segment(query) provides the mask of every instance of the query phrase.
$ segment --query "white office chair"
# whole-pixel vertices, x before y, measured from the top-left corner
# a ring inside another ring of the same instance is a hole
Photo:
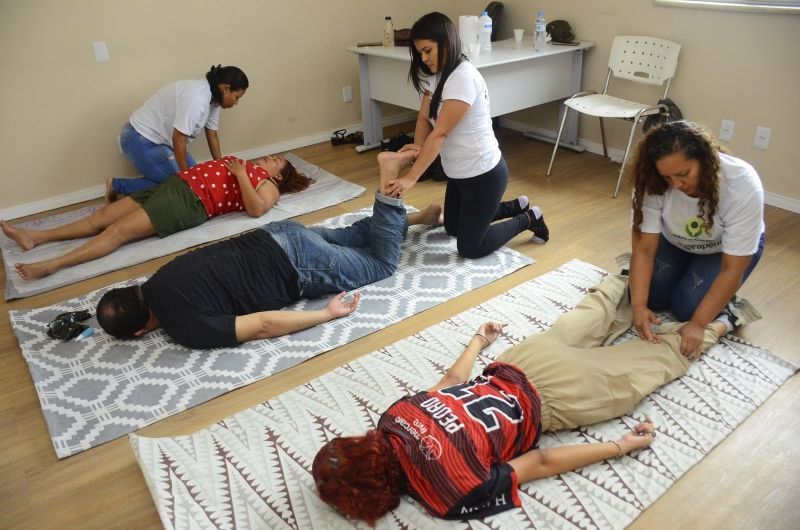
[[[629,151],[637,124],[647,116],[667,111],[666,106],[657,103],[649,105],[621,99],[607,94],[611,77],[657,86],[665,85],[661,99],[666,98],[670,82],[675,73],[677,60],[681,45],[664,39],[644,36],[617,36],[613,42],[608,65],[609,69],[603,92],[599,94],[595,91],[587,91],[576,93],[563,102],[565,106],[557,138],[546,174],[550,175],[555,156],[566,120],[569,109],[573,109],[581,113],[599,117],[604,156],[608,157],[604,128],[604,118],[619,118],[633,122],[613,197],[617,197]]]

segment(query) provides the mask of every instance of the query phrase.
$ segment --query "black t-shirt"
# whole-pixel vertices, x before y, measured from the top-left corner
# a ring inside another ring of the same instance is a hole
[[[195,348],[210,348],[237,345],[235,330],[235,317],[255,312],[280,309],[300,298],[297,273],[283,250],[267,232],[256,230],[246,234],[192,251],[175,259],[161,268],[141,286],[144,298],[166,332],[176,341],[185,346]]]

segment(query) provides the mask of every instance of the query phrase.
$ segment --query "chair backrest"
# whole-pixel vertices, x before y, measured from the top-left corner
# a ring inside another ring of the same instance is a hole
[[[677,61],[681,45],[671,41],[655,37],[641,36],[616,36],[613,42],[608,65],[614,77],[652,85],[661,85],[673,77],[677,66]]]

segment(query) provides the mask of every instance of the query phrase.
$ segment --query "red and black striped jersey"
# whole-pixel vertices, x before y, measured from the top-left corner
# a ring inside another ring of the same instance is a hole
[[[541,429],[540,414],[540,398],[537,391],[519,368],[506,363],[493,362],[475,379],[465,383],[431,392],[425,392],[398,400],[380,418],[377,428],[387,434],[407,477],[409,494],[421,502],[430,513],[447,519],[463,519],[483,517],[520,505],[516,475],[508,461],[537,446]]]

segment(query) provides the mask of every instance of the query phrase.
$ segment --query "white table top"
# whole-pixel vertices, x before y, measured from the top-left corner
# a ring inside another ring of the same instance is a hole
[[[515,48],[515,42],[513,38],[492,43],[492,50],[488,52],[482,52],[477,59],[469,61],[478,69],[484,67],[493,66],[531,59],[539,57],[569,53],[594,47],[594,43],[581,40],[578,46],[568,46],[554,45],[549,42],[545,44],[543,52],[535,52],[532,43],[532,37],[525,37],[521,48]],[[347,50],[354,53],[408,62],[411,60],[408,47],[400,46],[391,48],[380,46],[369,46],[365,47],[348,47]]]

